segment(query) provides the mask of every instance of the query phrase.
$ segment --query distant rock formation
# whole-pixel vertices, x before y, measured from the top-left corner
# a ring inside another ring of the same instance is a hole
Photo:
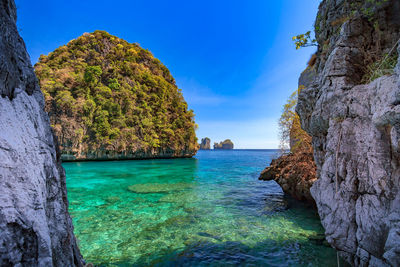
[[[202,138],[200,145],[200,150],[210,150],[211,148],[211,141],[207,136],[206,138]]]
[[[218,143],[214,143],[214,149],[217,150],[227,150],[232,149],[234,148],[234,144],[233,143],[230,139],[226,139],[225,141]]]
[[[68,204],[65,172],[61,165],[60,156],[57,143],[51,129],[48,115],[44,110],[45,103],[22,39],[18,33],[16,25],[16,8],[14,0],[0,0],[0,138],[0,266],[83,266],[82,257],[79,251],[73,231],[72,221],[68,212]]]

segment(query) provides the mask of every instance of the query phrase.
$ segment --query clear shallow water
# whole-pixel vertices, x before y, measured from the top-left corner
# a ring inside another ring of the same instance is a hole
[[[257,181],[259,172],[277,155],[277,151],[265,150],[234,150],[232,151],[199,151],[195,159],[63,163],[67,173],[68,196],[76,234],[81,251],[86,261],[103,266],[218,266],[235,265],[258,266],[336,266],[336,254],[334,250],[317,241],[324,231],[315,212],[284,196],[279,186],[274,182]]]

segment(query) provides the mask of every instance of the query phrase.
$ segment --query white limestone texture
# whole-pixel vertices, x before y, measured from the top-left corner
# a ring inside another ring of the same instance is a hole
[[[23,41],[16,30],[16,8],[13,0],[0,0],[0,151],[0,266],[82,266],[83,262],[73,232],[72,222],[68,212],[68,203],[65,179],[65,174],[60,161],[56,142],[51,129],[48,116],[44,111],[44,99],[39,87]]]

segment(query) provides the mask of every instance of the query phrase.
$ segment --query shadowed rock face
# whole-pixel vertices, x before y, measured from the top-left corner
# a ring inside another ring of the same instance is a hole
[[[299,79],[308,85],[301,92],[296,110],[300,117],[302,126],[313,138],[314,157],[316,162],[318,179],[311,188],[311,192],[316,202],[328,242],[335,247],[346,260],[355,266],[400,266],[400,153],[400,101],[399,62],[395,74],[381,77],[367,84],[361,82],[368,63],[390,51],[400,37],[400,1],[378,1],[382,4],[372,6],[373,14],[368,17],[354,11],[350,1],[336,1],[325,1],[321,3],[316,23],[318,27],[317,38],[319,44],[315,74],[307,77],[303,76]],[[369,10],[367,1],[361,10]]]
[[[57,145],[53,136],[48,117],[44,110],[44,100],[35,76],[23,41],[17,32],[16,23],[16,8],[13,0],[0,0],[0,141],[0,266],[82,266],[82,259],[73,232],[72,222],[68,212],[68,204],[64,170],[61,166],[57,149]]]

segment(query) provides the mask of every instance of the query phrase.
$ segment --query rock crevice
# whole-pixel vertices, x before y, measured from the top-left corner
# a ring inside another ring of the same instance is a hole
[[[399,163],[400,113],[399,102],[400,96],[399,61],[396,71],[389,75],[385,75],[370,82],[365,82],[365,78],[368,73],[368,67],[376,61],[383,60],[400,39],[400,1],[376,1],[375,5],[370,6],[370,1],[357,1],[356,6],[350,1],[326,1],[321,2],[316,23],[316,34],[319,45],[315,73],[311,78],[303,77],[299,79],[308,79],[306,88],[301,91],[296,110],[300,117],[302,126],[313,138],[314,157],[316,162],[318,179],[311,188],[312,195],[315,199],[328,242],[337,249],[348,262],[357,266],[400,266],[400,172]],[[341,18],[345,18],[340,24],[334,23]]]
[[[61,165],[60,158],[47,115],[44,111],[44,100],[23,41],[19,35],[16,26],[16,8],[13,0],[0,0],[0,100],[0,266],[82,266],[83,262],[74,236],[72,222],[68,212],[68,204],[64,170]]]

